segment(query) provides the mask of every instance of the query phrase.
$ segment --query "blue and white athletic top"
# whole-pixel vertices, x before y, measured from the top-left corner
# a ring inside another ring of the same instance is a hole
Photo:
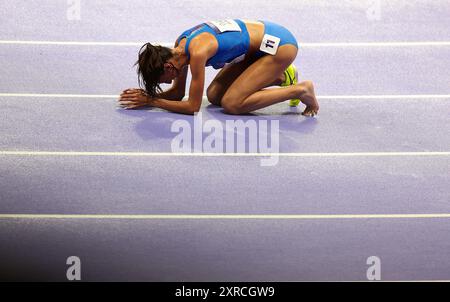
[[[244,22],[237,19],[228,19],[230,20],[216,21],[212,21],[200,24],[184,32],[178,37],[177,42],[178,44],[181,39],[186,38],[185,51],[189,59],[189,45],[192,39],[203,32],[208,32],[214,35],[218,43],[218,50],[216,54],[207,61],[206,66],[211,66],[215,69],[223,68],[226,64],[239,62],[243,60],[250,47],[250,39],[248,31]]]

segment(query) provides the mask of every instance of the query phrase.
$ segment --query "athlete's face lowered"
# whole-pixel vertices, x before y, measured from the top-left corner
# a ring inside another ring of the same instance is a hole
[[[179,73],[179,71],[172,63],[168,62],[167,61],[164,65],[164,72],[162,76],[160,77],[159,82],[160,83],[171,84],[174,79],[178,77]]]

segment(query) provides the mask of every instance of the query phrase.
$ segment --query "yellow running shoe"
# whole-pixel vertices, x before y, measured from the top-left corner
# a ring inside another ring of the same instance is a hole
[[[285,81],[280,85],[283,87],[294,85],[298,84],[298,72],[296,66],[292,63],[284,72],[285,77]],[[291,99],[289,103],[290,107],[295,107],[299,105],[300,101],[300,99]]]

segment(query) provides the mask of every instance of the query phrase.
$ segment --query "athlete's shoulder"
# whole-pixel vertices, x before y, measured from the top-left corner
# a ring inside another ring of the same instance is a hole
[[[206,34],[201,34],[190,40],[189,49],[190,54],[193,55],[197,55],[201,56],[206,55],[210,57],[211,56],[216,52],[218,47],[218,43],[215,37],[210,33],[204,33]]]

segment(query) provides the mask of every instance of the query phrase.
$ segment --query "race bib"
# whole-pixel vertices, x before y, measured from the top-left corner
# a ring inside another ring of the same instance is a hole
[[[279,46],[280,42],[280,38],[276,37],[271,35],[265,34],[262,41],[260,48],[260,51],[273,55],[275,55]]]
[[[242,31],[239,25],[236,21],[235,21],[231,19],[227,20],[215,21],[210,21],[206,23],[211,27],[218,33],[228,32],[231,31],[240,32]]]

